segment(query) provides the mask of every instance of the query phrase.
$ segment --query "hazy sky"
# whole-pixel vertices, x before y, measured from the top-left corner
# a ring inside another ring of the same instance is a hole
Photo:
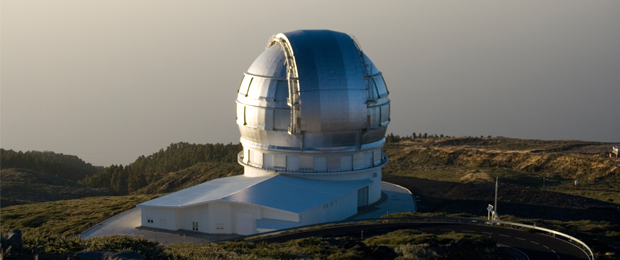
[[[452,135],[487,135],[537,139],[572,139],[620,142],[620,1],[244,1],[119,1],[33,1],[1,0],[1,119],[0,146],[5,149],[51,151],[75,155],[96,165],[128,164],[141,155],[148,155],[174,142],[209,143],[237,143],[240,137],[235,121],[235,97],[242,74],[262,51],[272,34],[300,29],[330,29],[355,35],[366,53],[383,73],[391,93],[392,113],[388,132],[403,135],[422,132]]]

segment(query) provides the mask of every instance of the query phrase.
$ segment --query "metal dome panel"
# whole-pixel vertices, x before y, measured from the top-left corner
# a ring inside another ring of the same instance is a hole
[[[364,144],[376,143],[383,140],[389,119],[390,103],[386,86],[381,73],[367,56],[358,48],[358,44],[347,34],[326,30],[300,30],[276,35],[271,38],[265,51],[257,58],[246,72],[238,92],[237,104],[237,120],[243,140],[275,149],[307,151],[360,149]]]
[[[249,74],[273,78],[277,78],[286,79],[287,75],[286,68],[286,63],[284,54],[279,46],[273,46],[270,47],[261,54],[252,64],[249,68],[247,72]]]

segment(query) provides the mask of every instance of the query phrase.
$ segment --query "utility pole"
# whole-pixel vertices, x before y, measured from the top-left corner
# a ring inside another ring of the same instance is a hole
[[[496,177],[495,192],[495,198],[494,211],[495,215],[494,213],[494,219],[498,219],[497,214],[497,201],[498,185],[498,177]]]

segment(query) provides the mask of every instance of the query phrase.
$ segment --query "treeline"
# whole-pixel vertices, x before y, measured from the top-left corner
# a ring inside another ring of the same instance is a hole
[[[403,136],[395,135],[392,133],[386,136],[386,142],[391,143],[398,142],[402,140],[409,140],[409,141],[417,139],[438,138],[451,138],[455,136],[451,136],[440,134],[441,135],[424,133],[424,134],[420,133],[416,134],[417,133],[413,132],[412,135],[407,135]],[[479,139],[485,138],[485,137],[481,135],[480,137],[464,136],[461,137],[468,138],[481,138]],[[490,135],[486,137],[489,138],[493,138]]]
[[[238,153],[242,150],[242,144],[193,144],[181,142],[172,144],[166,148],[148,156],[141,156],[135,161],[127,166],[119,165],[111,165],[95,175],[89,176],[80,181],[81,184],[94,188],[109,188],[120,194],[128,194],[145,186],[157,180],[161,174],[177,171],[187,168],[200,162],[236,162]]]
[[[17,152],[13,150],[7,150],[0,148],[0,167],[3,169],[16,168],[20,168],[32,170],[45,173],[69,180],[76,181],[80,180],[88,176],[95,174],[103,169],[103,167],[97,167],[85,162],[75,155],[67,155],[60,153],[56,153],[49,151],[37,151]]]
[[[435,134],[429,134],[425,133],[423,134],[421,133],[417,134],[414,132],[409,136],[407,135],[403,136],[395,135],[392,133],[386,136],[386,142],[398,142],[402,140],[412,140],[422,138],[438,138],[451,137],[449,136],[444,136],[443,134],[439,135]]]

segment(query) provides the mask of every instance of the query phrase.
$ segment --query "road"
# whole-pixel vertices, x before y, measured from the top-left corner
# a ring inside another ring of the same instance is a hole
[[[530,233],[520,230],[502,227],[497,227],[485,225],[458,223],[387,223],[385,224],[372,224],[345,226],[306,231],[298,233],[287,234],[271,237],[253,240],[257,242],[263,241],[268,243],[277,242],[284,242],[289,240],[310,237],[342,237],[346,236],[355,237],[360,237],[363,233],[364,238],[380,235],[400,229],[415,229],[426,233],[439,234],[450,232],[466,233],[489,236],[496,240],[499,244],[503,244],[518,249],[527,255],[531,260],[540,259],[550,260],[557,259],[565,260],[582,259],[589,259],[586,253],[579,248],[561,239],[537,233]]]

